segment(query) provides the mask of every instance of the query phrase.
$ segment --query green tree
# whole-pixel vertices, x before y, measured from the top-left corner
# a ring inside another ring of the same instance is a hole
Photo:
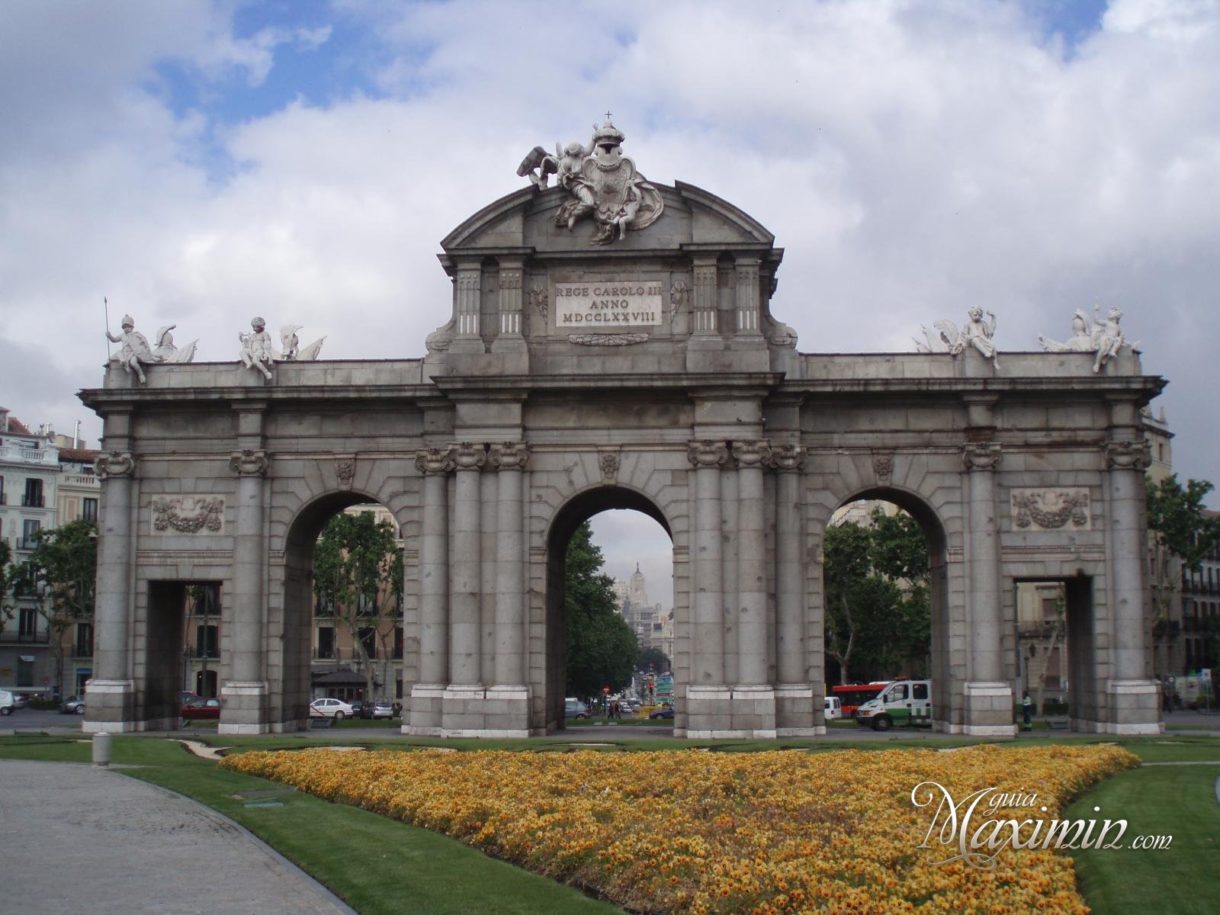
[[[6,541],[0,539],[0,633],[4,630],[6,623],[12,618],[13,609],[10,603],[10,590],[12,586],[10,565],[11,557],[11,550]]]
[[[62,683],[63,635],[75,623],[92,619],[95,607],[97,552],[97,526],[90,521],[77,520],[53,529],[40,529],[35,536],[36,543],[25,571],[25,580],[22,586],[32,593],[40,593],[39,612],[47,621],[56,668],[56,683]],[[43,594],[39,586],[46,586]]]
[[[566,555],[564,605],[567,654],[567,695],[588,696],[600,693],[603,685],[617,691],[630,684],[639,652],[636,636],[617,611],[611,578],[602,572],[604,563],[601,551],[592,541],[592,530],[587,522],[579,527],[571,537]]]
[[[840,683],[849,683],[854,673],[867,678],[889,677],[900,671],[910,672],[923,667],[931,634],[928,545],[920,526],[908,515],[887,515],[877,508],[866,525],[847,523],[827,530],[824,548],[825,618],[825,650],[839,665]]]
[[[1220,517],[1206,514],[1204,499],[1215,488],[1209,481],[1188,480],[1184,488],[1174,474],[1157,482],[1146,476],[1147,522],[1151,544],[1152,560],[1152,593],[1155,617],[1153,628],[1153,639],[1173,641],[1178,635],[1178,624],[1169,618],[1169,610],[1180,588],[1180,574],[1173,560],[1189,571],[1198,572],[1203,559],[1220,544]],[[1215,654],[1218,641],[1214,630],[1205,631],[1211,653]]]
[[[320,605],[332,607],[335,618],[348,632],[366,679],[366,698],[373,698],[375,678],[373,665],[362,637],[362,629],[379,630],[383,621],[397,612],[403,589],[402,558],[397,546],[395,526],[367,511],[339,513],[329,521],[318,539],[314,554],[314,589]]]
[[[654,646],[650,646],[640,650],[637,660],[637,669],[646,671],[651,670],[656,673],[665,673],[671,671],[671,660],[661,649]]]

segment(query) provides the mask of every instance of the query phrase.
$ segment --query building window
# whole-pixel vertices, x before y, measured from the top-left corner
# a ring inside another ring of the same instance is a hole
[[[333,617],[336,615],[334,602],[318,596],[315,605],[315,615],[321,617]]]
[[[32,687],[34,684],[34,658],[31,656],[19,656],[18,661],[16,686],[21,687]]]
[[[393,659],[398,660],[403,659],[404,653],[404,629],[400,626],[396,626],[394,633],[394,648]]]
[[[360,594],[358,598],[358,614],[364,616],[373,616],[377,614],[378,610],[378,603],[375,596],[371,598],[364,594]]]
[[[81,519],[86,522],[97,523],[98,505],[98,499],[87,497],[83,499],[82,506]]]
[[[20,548],[24,550],[33,550],[37,544],[36,536],[41,527],[41,520],[23,519],[22,539]]]
[[[23,498],[23,505],[27,507],[45,507],[43,491],[43,481],[35,478],[27,478],[25,482],[25,490]]]
[[[0,505],[7,504],[4,485],[4,477],[0,476]]]
[[[317,657],[320,659],[333,659],[335,656],[335,628],[328,626],[320,626],[317,630]]]
[[[205,625],[201,624],[196,626],[196,658],[220,658],[218,632],[218,625]]]
[[[93,624],[89,623],[77,623],[76,628],[75,653],[75,657],[92,657],[93,653]]]
[[[19,639],[27,641],[36,638],[38,613],[35,608],[27,607],[22,607],[19,612]]]

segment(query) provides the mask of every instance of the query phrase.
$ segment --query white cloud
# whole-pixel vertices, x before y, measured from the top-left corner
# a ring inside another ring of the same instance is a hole
[[[227,4],[80,5],[7,5],[0,13],[0,107],[17,127],[0,144],[0,334],[84,386],[98,383],[102,294],[146,331],[177,322],[179,341],[201,337],[199,359],[234,359],[236,333],[257,312],[271,324],[303,323],[302,339],[328,334],[327,357],[419,356],[427,333],[448,317],[450,286],[435,260],[440,238],[479,207],[521,185],[514,168],[528,147],[588,137],[591,122],[609,107],[639,168],[654,182],[691,181],[735,203],[771,229],[786,251],[774,312],[799,330],[803,351],[909,350],[920,325],[980,303],[999,314],[1001,349],[1034,349],[1038,334],[1063,335],[1074,308],[1120,305],[1131,337],[1143,340],[1146,370],[1170,376],[1167,404],[1180,471],[1220,482],[1220,434],[1209,421],[1213,341],[1220,339],[1214,246],[1220,227],[1213,189],[1220,184],[1220,12],[1212,3],[1123,1],[1112,4],[1098,29],[1068,54],[1015,4],[889,2],[784,4],[767,11],[732,3],[514,5],[498,3],[342,4],[347,29],[365,25],[371,81],[388,94],[376,100],[339,91],[325,108],[299,102],[238,124],[210,124],[201,112],[177,117],[167,107],[157,65],[173,59],[220,93],[265,80],[282,45],[313,49],[338,40],[324,25],[270,27],[250,37],[235,36]],[[0,368],[6,403],[25,420],[67,426],[84,412],[64,389],[42,417],[22,404],[51,404],[6,365]],[[216,142],[241,168],[223,181],[207,170],[205,141]]]

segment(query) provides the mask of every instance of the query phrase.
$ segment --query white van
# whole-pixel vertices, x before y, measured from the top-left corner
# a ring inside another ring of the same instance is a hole
[[[7,716],[11,714],[16,706],[16,698],[14,693],[8,690],[0,690],[0,714]]]
[[[826,696],[824,699],[824,716],[825,720],[840,719],[842,716],[841,699],[836,696]]]
[[[876,730],[887,730],[897,724],[915,725],[920,724],[930,725],[932,720],[931,680],[896,680],[888,685],[877,697],[866,702],[857,709],[856,719],[860,725],[870,725]]]

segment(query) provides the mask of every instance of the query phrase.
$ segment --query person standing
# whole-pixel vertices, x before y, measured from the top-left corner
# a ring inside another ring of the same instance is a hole
[[[1024,694],[1022,703],[1023,713],[1023,725],[1025,730],[1032,730],[1033,702],[1027,690]]]

